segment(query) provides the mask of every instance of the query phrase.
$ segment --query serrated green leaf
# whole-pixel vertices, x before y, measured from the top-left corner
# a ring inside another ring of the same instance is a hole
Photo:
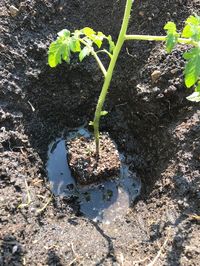
[[[196,15],[194,15],[196,16],[192,15],[188,17],[186,21],[186,23],[195,25],[199,25],[200,23],[200,17]]]
[[[107,39],[109,43],[109,52],[112,53],[115,47],[115,44],[112,39],[111,35],[110,34],[107,38]]]
[[[96,35],[93,35],[89,36],[89,37],[91,41],[91,45],[92,47],[92,42],[96,44],[98,47],[99,48],[101,48],[102,44],[102,42],[101,38],[100,38]]]
[[[92,36],[92,39],[94,43],[99,47],[97,48],[101,48],[103,41],[103,40],[106,36],[101,32],[98,32],[97,35]]]
[[[184,53],[183,56],[186,61],[187,61],[184,72],[185,78],[185,83],[188,88],[189,88],[195,84],[198,80],[200,76],[200,48],[198,47],[194,47],[196,48],[193,48],[189,51]]]
[[[105,36],[102,32],[98,32],[98,34],[91,28],[87,27],[83,29],[82,28],[82,33],[83,33],[88,37],[83,39],[86,40],[89,45],[92,46],[92,43],[95,43],[98,47],[99,48],[101,47],[103,38]]]
[[[81,50],[81,45],[79,39],[76,39],[75,37],[71,37],[73,38],[70,38],[69,46],[72,52],[80,52]]]
[[[101,116],[104,116],[108,114],[108,112],[106,111],[101,111]]]
[[[79,54],[79,58],[80,62],[82,62],[84,58],[90,54],[91,50],[87,47],[85,46],[81,51]]]
[[[176,32],[176,24],[173,22],[169,21],[169,23],[168,21],[164,27],[165,30],[171,32],[172,33]]]
[[[98,48],[101,48],[103,41],[102,36],[94,35],[95,36],[91,36],[91,40],[96,44]]]
[[[190,25],[186,25],[183,30],[182,35],[183,38],[189,38],[193,35],[193,31],[191,26]]]
[[[188,100],[194,102],[200,102],[200,92],[193,92],[192,94],[185,98]]]
[[[178,41],[179,33],[177,33],[176,26],[177,25],[173,22],[168,22],[164,27],[164,28],[167,32],[166,43],[166,49],[169,54],[173,49],[177,43]]]
[[[101,48],[102,44],[102,41],[100,39],[96,38],[94,38],[93,41],[97,46],[99,48]]]
[[[48,62],[50,67],[55,67],[59,64],[61,64],[62,60],[66,61],[68,64],[70,61],[70,53],[69,44],[67,40],[64,36],[60,36],[62,37],[58,37],[57,40],[51,43],[49,48],[48,57]]]
[[[182,37],[186,38],[190,38],[194,40],[195,41],[199,41],[200,39],[200,17],[196,15],[197,16],[191,16],[187,19],[185,23],[187,24],[185,26],[182,33]]]
[[[82,29],[82,31],[85,35],[89,37],[96,34],[96,33],[93,29],[89,27],[86,27]]]

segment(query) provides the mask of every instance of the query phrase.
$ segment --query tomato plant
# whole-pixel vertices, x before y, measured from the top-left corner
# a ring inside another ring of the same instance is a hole
[[[168,22],[164,27],[167,34],[164,36],[140,35],[131,35],[127,34],[127,31],[132,5],[134,1],[130,0],[127,0],[122,24],[116,44],[113,41],[111,36],[106,36],[100,31],[96,32],[92,28],[86,27],[80,30],[76,30],[72,33],[66,29],[61,30],[58,34],[57,39],[50,44],[48,56],[48,62],[51,67],[55,67],[63,61],[70,63],[70,57],[72,53],[79,53],[79,58],[80,62],[87,56],[92,55],[95,59],[104,77],[104,81],[97,105],[93,121],[90,122],[94,129],[94,133],[96,145],[96,155],[99,156],[99,125],[101,116],[107,115],[107,111],[103,111],[103,107],[110,84],[115,66],[122,47],[125,41],[137,40],[138,41],[157,41],[166,43],[166,50],[169,54],[178,43],[188,45],[189,50],[183,54],[183,57],[186,61],[184,73],[185,83],[186,87],[190,88],[195,86],[195,91],[191,95],[187,97],[188,100],[198,102],[200,101],[200,17],[196,15],[191,15],[186,21],[182,33],[177,32],[176,26],[174,22]],[[100,53],[105,53],[110,57],[110,62],[108,68],[105,68],[98,55]],[[104,39],[109,43],[109,50],[102,48]]]

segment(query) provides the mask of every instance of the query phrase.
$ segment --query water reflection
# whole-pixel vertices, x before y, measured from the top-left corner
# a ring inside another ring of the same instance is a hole
[[[65,146],[65,140],[60,137],[49,145],[48,155],[47,170],[48,176],[53,194],[57,196],[61,195],[67,197],[75,196],[80,206],[80,211],[89,218],[95,221],[102,221],[106,223],[109,223],[113,221],[118,217],[122,217],[126,214],[131,202],[140,194],[141,184],[140,179],[136,177],[135,173],[129,171],[128,166],[124,164],[123,156],[121,156],[122,166],[120,175],[114,179],[105,181],[97,185],[83,186],[77,185],[71,174],[71,172],[67,163],[67,152]],[[88,138],[90,135],[88,131],[84,129],[79,129],[78,133],[77,132],[70,132],[69,139],[78,135],[83,135]]]

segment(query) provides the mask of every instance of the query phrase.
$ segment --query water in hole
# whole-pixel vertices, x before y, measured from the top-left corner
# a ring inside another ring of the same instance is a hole
[[[67,153],[65,145],[65,140],[62,138],[58,138],[49,145],[47,167],[47,171],[52,191],[57,196],[62,195],[68,197],[75,196],[80,206],[80,211],[86,216],[94,221],[100,221],[105,223],[109,223],[120,217],[125,216],[130,205],[140,193],[141,183],[140,179],[134,173],[130,171],[128,167],[124,162],[124,156],[121,154],[121,167],[120,176],[112,180],[105,181],[97,185],[83,186],[77,185],[72,175],[69,167],[67,163]],[[72,138],[76,136],[81,136],[90,137],[90,133],[81,127],[78,131],[74,131],[69,134],[68,139]]]

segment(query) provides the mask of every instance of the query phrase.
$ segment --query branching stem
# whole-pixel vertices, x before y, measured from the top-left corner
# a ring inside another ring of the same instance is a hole
[[[109,55],[110,58],[112,58],[112,54],[110,53],[105,49],[101,50],[100,50],[96,52],[97,54],[100,53],[107,53],[105,54]]]
[[[92,49],[91,53],[94,57],[97,62],[97,63],[99,66],[104,76],[105,78],[107,74],[107,72],[103,64],[99,58],[96,52]]]
[[[82,43],[86,46],[88,47],[91,52],[91,53],[94,57],[96,61],[104,76],[105,78],[107,74],[107,72],[103,64],[97,54],[94,50],[93,47],[92,47],[86,42],[82,39],[81,38],[79,39],[81,43]]]

